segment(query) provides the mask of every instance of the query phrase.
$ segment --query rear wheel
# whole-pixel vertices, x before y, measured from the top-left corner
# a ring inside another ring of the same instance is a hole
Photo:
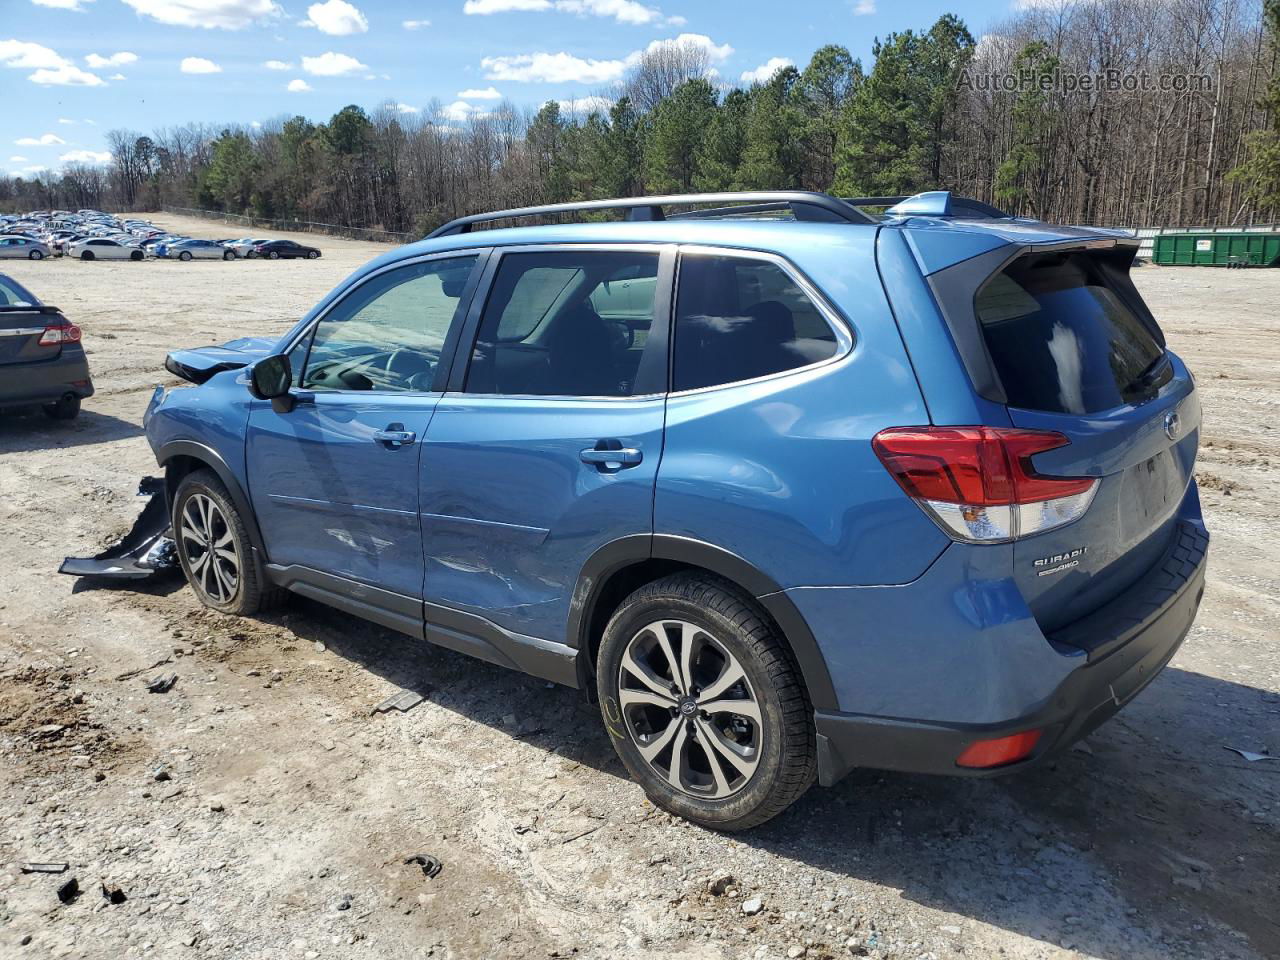
[[[271,605],[280,596],[277,590],[269,586],[260,560],[251,548],[246,527],[224,485],[211,470],[203,469],[190,473],[179,482],[173,501],[172,527],[180,563],[189,583],[203,604],[221,612],[239,615],[250,615]]]
[[[52,403],[44,404],[42,408],[45,414],[54,420],[70,420],[75,418],[79,415],[81,408],[81,398],[73,394],[67,394]]]
[[[816,750],[811,708],[801,680],[780,636],[749,600],[725,582],[708,575],[679,573],[643,587],[627,598],[610,619],[599,650],[597,673],[602,717],[621,761],[656,806],[712,829],[739,830],[754,827],[778,815],[806,791],[816,776]]]
[[[223,255],[223,260],[233,260],[237,258],[234,252],[230,250],[226,250]]]
[[[276,251],[273,250],[268,253],[268,259],[276,260],[280,258],[280,254]]]
[[[86,250],[82,252],[80,259],[83,261],[91,261],[95,259],[94,254],[90,251]]]
[[[144,254],[139,250],[135,250],[130,253],[130,260],[136,262],[141,262],[144,258]]]
[[[252,251],[248,251],[245,255],[245,259],[252,259],[257,258],[256,252]]]
[[[29,254],[29,259],[36,261],[42,260],[44,256],[43,252],[39,250],[32,250]]]
[[[179,255],[179,259],[184,262],[188,262],[192,260],[192,256],[191,252],[187,251],[182,251]]]

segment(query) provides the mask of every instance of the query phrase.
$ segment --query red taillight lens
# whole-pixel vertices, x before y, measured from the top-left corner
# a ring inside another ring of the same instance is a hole
[[[885,429],[871,441],[876,454],[908,495],[919,501],[952,536],[969,541],[999,541],[1049,529],[1077,519],[1090,504],[1098,481],[1091,477],[1056,477],[1037,474],[1031,462],[1031,456],[1069,444],[1068,437],[1056,432],[977,426],[969,427],[909,427]]]
[[[51,346],[63,343],[70,343],[79,342],[82,336],[80,328],[73,324],[46,326],[38,342],[39,346]]]
[[[957,766],[972,768],[989,768],[1001,766],[1022,760],[1029,756],[1042,736],[1042,730],[1033,730],[999,738],[975,741],[960,754],[956,761]]]

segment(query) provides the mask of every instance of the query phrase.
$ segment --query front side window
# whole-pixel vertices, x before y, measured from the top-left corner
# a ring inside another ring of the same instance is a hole
[[[416,263],[390,270],[366,281],[342,299],[316,327],[303,373],[294,379],[306,390],[425,392],[433,389],[435,373],[446,338],[477,257],[469,256]],[[289,359],[295,363],[296,346]]]
[[[787,272],[771,261],[739,257],[695,254],[682,256],[677,303],[673,389],[681,391],[747,380],[809,365],[835,356],[839,347],[836,335],[823,314]]]
[[[653,321],[659,261],[658,253],[623,251],[556,251],[544,253],[514,253],[503,257],[483,313],[466,380],[466,392],[480,394],[601,397],[632,396]]]

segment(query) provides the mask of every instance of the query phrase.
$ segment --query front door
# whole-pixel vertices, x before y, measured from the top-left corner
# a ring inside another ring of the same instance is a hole
[[[250,494],[271,564],[340,577],[420,602],[423,574],[421,531],[418,516],[418,473],[422,444],[439,397],[436,379],[452,322],[465,313],[464,292],[479,257],[472,255],[423,260],[390,268],[365,278],[338,300],[289,351],[294,374],[293,410],[281,413],[264,400],[252,403],[246,449]]]
[[[601,546],[622,536],[651,534],[654,485],[662,448],[666,379],[666,342],[674,253],[652,245],[638,248],[523,248],[501,255],[484,307],[473,306],[459,356],[470,360],[456,371],[435,413],[423,453],[421,507],[426,562],[425,593],[429,637],[433,621],[457,632],[462,624],[486,621],[507,633],[563,643],[572,592],[585,561]],[[439,642],[475,650],[446,636]],[[449,610],[472,615],[460,622]]]

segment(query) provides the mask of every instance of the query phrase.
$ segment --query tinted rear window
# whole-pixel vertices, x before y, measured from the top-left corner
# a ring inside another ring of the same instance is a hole
[[[988,281],[975,297],[975,310],[989,350],[1011,406],[1053,412],[1086,414],[1150,399],[1172,373],[1161,346],[1150,329],[1109,286],[1098,264],[1086,252],[1022,257]]]

